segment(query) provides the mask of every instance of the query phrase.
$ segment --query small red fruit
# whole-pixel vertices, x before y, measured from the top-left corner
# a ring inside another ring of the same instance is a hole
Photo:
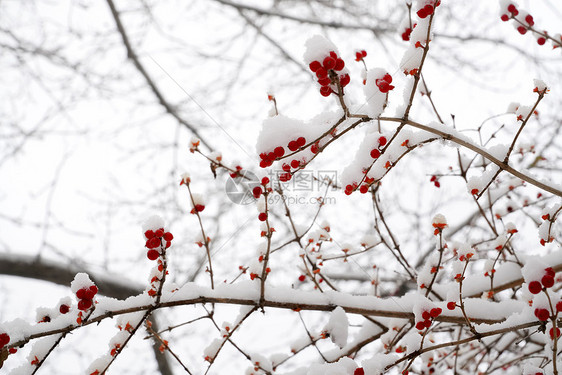
[[[380,151],[378,149],[374,149],[370,152],[370,156],[374,159],[378,159],[376,158],[380,157]]]
[[[420,322],[416,323],[416,328],[419,330],[423,330],[425,329],[425,325],[423,321],[418,321]]]
[[[164,233],[164,230],[161,228],[156,231],[155,232],[155,237],[162,237]]]
[[[517,9],[514,4],[510,4],[507,8],[507,10],[513,14],[515,16],[519,14],[518,10]]]
[[[432,318],[436,318],[437,317],[442,313],[442,309],[440,308],[433,308],[430,310],[430,314]]]
[[[527,33],[527,28],[523,26],[519,26],[517,29],[518,32],[522,35],[523,35]]]
[[[447,308],[450,310],[454,310],[456,307],[456,303],[454,302],[448,302],[447,304]]]
[[[350,81],[350,76],[347,74],[340,76],[340,83],[342,87],[344,87],[348,85]]]
[[[553,327],[551,328],[550,328],[549,332],[551,340],[552,339],[554,339],[554,327]],[[557,334],[556,337],[560,337],[560,330],[557,326],[556,331]]]
[[[318,61],[314,61],[309,64],[309,66],[310,70],[314,72],[315,72],[322,67],[320,62]]]
[[[270,182],[269,178],[267,177],[263,177],[261,181],[261,184],[265,186]]]
[[[422,316],[423,319],[426,320],[430,319],[431,315],[429,311],[423,311]]]
[[[380,146],[382,146],[386,145],[387,141],[386,137],[382,136],[381,136],[378,141],[379,141]]]
[[[147,239],[151,239],[150,238],[154,237],[155,234],[154,233],[152,230],[147,230],[144,234]]]
[[[360,367],[356,369],[355,370],[353,375],[365,375],[364,369]]]
[[[334,69],[334,70],[339,71],[340,71],[345,67],[345,63],[341,58],[337,58],[339,59],[336,59],[336,63]]]
[[[548,275],[544,275],[541,280],[542,285],[546,288],[549,288],[553,286],[554,284],[554,279],[552,276]]]
[[[318,79],[321,79],[327,77],[327,71],[323,68],[321,67],[315,72]]]
[[[333,57],[329,56],[323,60],[323,68],[327,70],[333,69],[336,65],[336,61]]]
[[[76,292],[76,297],[79,299],[84,299],[85,297],[86,289],[84,288],[80,289]]]
[[[6,333],[1,333],[0,336],[0,348],[2,348],[7,345],[10,341],[10,336]]]
[[[533,294],[537,294],[541,292],[542,288],[541,283],[537,281],[533,281],[529,283],[528,287],[529,291]]]
[[[267,213],[261,213],[258,215],[258,219],[261,221],[266,221],[268,216]]]
[[[300,162],[297,160],[292,160],[290,164],[292,168],[296,169],[300,166]]]
[[[527,15],[525,18],[525,20],[529,26],[533,26],[534,24],[534,20],[532,16],[531,15]]]
[[[147,254],[148,259],[153,261],[157,259],[160,255],[160,253],[156,250],[152,249],[148,251]]]
[[[501,18],[501,20],[505,22],[509,20],[509,16],[506,14],[502,14],[500,18]]]
[[[360,193],[364,194],[368,192],[369,186],[367,185],[362,185],[359,190],[360,190]]]
[[[304,137],[299,137],[299,139],[298,137],[296,141],[298,146],[299,147],[303,147],[306,143],[306,138]]]
[[[277,158],[278,158],[282,157],[285,153],[285,152],[283,147],[279,146],[274,149],[274,153],[276,157]]]
[[[168,242],[173,240],[173,238],[174,238],[172,233],[168,232],[164,233],[164,237],[163,235],[164,240]]]
[[[541,321],[547,321],[550,315],[547,309],[535,309],[535,316]]]
[[[253,188],[252,192],[254,197],[257,199],[261,196],[262,192],[262,190],[260,186],[257,186]]]
[[[69,312],[70,308],[68,305],[64,304],[62,304],[59,308],[59,310],[61,314],[65,314]]]
[[[89,309],[92,305],[92,300],[86,299],[81,299],[78,303],[78,309],[84,311]]]
[[[147,241],[147,246],[149,249],[153,249],[158,247],[161,245],[161,241],[160,238],[156,237],[154,237]],[[197,208],[197,204],[195,208],[198,212],[199,211]]]
[[[196,204],[195,207],[194,207],[197,212],[202,212],[205,208],[205,206],[201,204]]]
[[[421,9],[417,11],[417,14],[419,18],[423,19],[427,17],[427,12],[426,14],[425,8],[421,8]]]
[[[298,279],[300,282],[304,282],[306,279],[305,275],[300,275]]]
[[[332,89],[328,86],[323,86],[320,88],[320,92],[322,96],[327,97],[332,93]]]
[[[546,43],[546,39],[543,37],[539,37],[537,40],[537,44],[542,45],[544,45]]]
[[[556,311],[558,312],[562,311],[562,301],[558,301],[560,302],[557,302],[556,307]]]

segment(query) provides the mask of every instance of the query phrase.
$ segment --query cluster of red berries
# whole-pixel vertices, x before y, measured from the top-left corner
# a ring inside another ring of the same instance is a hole
[[[281,146],[277,146],[273,151],[260,153],[260,167],[265,168],[271,166],[275,160],[284,156],[285,154],[285,149]],[[296,151],[303,147],[306,143],[306,138],[302,136],[292,140],[288,143],[287,148],[292,152]]]
[[[536,280],[530,282],[528,286],[528,290],[533,294],[537,294],[542,291],[543,287],[546,289],[551,287],[554,285],[555,277],[555,273],[552,267],[549,267],[544,270],[545,273],[542,278],[540,282]]]
[[[442,309],[440,308],[432,308],[431,310],[422,312],[422,318],[425,320],[417,322],[415,327],[419,330],[421,331],[430,327],[432,323],[432,320],[436,318],[442,313]]]
[[[434,14],[434,9],[440,5],[440,1],[438,0],[434,2],[432,1],[427,2],[425,6],[417,11],[417,15],[422,19],[423,19],[433,14]]]
[[[76,297],[79,299],[78,304],[78,309],[84,311],[85,311],[92,307],[93,303],[93,299],[98,292],[98,288],[94,285],[90,286],[79,289],[76,293]]]
[[[506,9],[507,13],[503,13],[500,17],[502,21],[506,22],[520,14],[519,11],[514,4],[509,4]],[[528,14],[524,16],[524,21],[528,26],[522,24],[517,27],[517,31],[522,35],[526,34],[529,28],[533,27],[535,23],[532,15]],[[537,44],[542,45],[546,44],[546,38],[538,32],[537,34]]]
[[[356,52],[356,57],[355,61],[360,62],[358,61],[362,61],[367,55],[367,52],[365,50],[361,50]]]
[[[309,65],[310,70],[316,74],[317,80],[321,86],[320,91],[321,95],[327,97],[334,91],[330,85],[337,83],[332,80],[338,77],[341,88],[345,87],[350,81],[350,76],[347,74],[337,76],[337,72],[341,71],[345,66],[343,59],[339,58],[337,54],[334,51],[330,51],[329,55],[324,58],[322,62],[316,60],[311,62]]]
[[[252,189],[252,193],[254,197],[254,198],[259,199],[259,198],[263,192],[264,194],[264,189],[268,191],[271,191],[271,189],[266,187],[269,183],[270,181],[268,177],[263,177],[261,181],[261,185],[263,185],[263,190],[261,186],[257,186]]]
[[[543,308],[539,308],[535,309],[534,313],[538,320],[543,321],[547,321],[550,317],[550,313],[547,309]],[[561,311],[562,311],[562,301],[559,301],[556,305],[556,311],[557,313]]]
[[[0,336],[0,349],[7,345],[10,341],[10,336],[6,333],[1,333]]]
[[[235,178],[241,176],[240,171],[242,171],[243,168],[241,166],[237,165],[235,168],[235,172],[231,172],[230,175],[231,178]]]
[[[433,175],[432,176],[429,181],[434,183],[435,187],[440,188],[440,182],[438,180],[437,176]]]
[[[378,138],[378,145],[370,151],[370,155],[373,159],[377,159],[380,157],[382,148],[387,144],[387,139],[384,135]],[[365,176],[364,182],[359,189],[362,194],[368,193],[369,186],[376,181],[372,178]],[[351,195],[356,188],[357,190],[358,184],[356,183],[346,185],[344,192],[347,195]],[[366,173],[366,170],[363,172]],[[391,76],[387,74],[389,77]]]
[[[417,24],[415,24],[411,27],[413,28],[408,27],[404,29],[404,31],[401,35],[402,40],[404,41],[408,41],[410,40],[410,36],[413,29],[414,28],[415,28]]]
[[[392,81],[393,80],[391,75],[387,73],[387,74],[384,75],[384,77],[375,81],[376,86],[379,88],[380,92],[385,93],[387,93],[395,87],[391,85]]]
[[[165,243],[165,249],[169,248],[173,239],[173,235],[169,232],[165,232],[163,228],[160,228],[155,231],[151,230],[147,230],[144,234],[146,241],[145,245],[148,249],[147,254],[148,259],[152,260],[156,260],[160,255],[160,251],[156,249],[163,247],[161,246]]]

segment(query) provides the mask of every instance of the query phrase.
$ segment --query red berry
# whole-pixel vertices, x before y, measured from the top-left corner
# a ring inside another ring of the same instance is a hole
[[[290,163],[291,167],[295,169],[299,167],[300,166],[300,162],[297,160],[292,160]]]
[[[360,193],[364,194],[368,192],[369,186],[367,185],[362,185],[359,190],[360,190]]]
[[[537,40],[537,43],[540,45],[544,45],[546,41],[547,40],[543,37],[539,37]]]
[[[431,315],[429,311],[423,311],[422,316],[423,319],[426,320],[430,319]]]
[[[316,75],[318,79],[321,79],[327,77],[327,72],[324,68],[320,68],[316,71]]]
[[[425,329],[425,325],[423,321],[418,321],[420,322],[416,323],[416,328],[419,330],[423,330]]]
[[[84,288],[80,289],[76,292],[76,297],[79,299],[84,299],[85,297],[86,289]]]
[[[381,93],[386,93],[389,91],[391,86],[385,81],[383,80],[377,80],[377,83],[376,83]]]
[[[403,40],[405,41],[409,41],[410,39],[411,32],[412,30],[411,28],[407,28],[402,35],[401,34]]]
[[[318,61],[314,61],[309,64],[309,66],[310,70],[314,72],[315,72],[322,67],[320,62]]]
[[[291,169],[290,165],[285,163],[282,165],[282,169],[286,172],[289,172]]]
[[[388,83],[392,83],[392,79],[393,80],[391,75],[387,73],[387,75],[386,73],[382,79]]]
[[[332,83],[331,78],[327,77],[323,77],[325,78],[318,79],[318,83],[322,86],[327,86],[331,84]]]
[[[306,278],[305,275],[300,275],[298,279],[300,282],[304,282]]]
[[[551,329],[550,327],[549,333],[552,340],[554,337],[554,327],[553,327]],[[560,330],[557,326],[556,331],[557,334],[556,337],[560,337]]]
[[[299,147],[297,141],[293,140],[288,143],[288,147],[290,151],[296,151]]]
[[[426,14],[425,8],[421,8],[421,9],[417,11],[417,13],[418,17],[423,19],[427,17],[427,12]]]
[[[542,285],[546,288],[549,288],[553,286],[554,284],[554,279],[552,276],[548,275],[544,275],[541,280]]]
[[[514,4],[510,4],[507,8],[507,10],[513,14],[514,16],[518,15],[519,12],[518,11]]]
[[[144,234],[147,239],[151,239],[150,238],[154,237],[155,234],[154,233],[152,230],[147,230]]]
[[[343,87],[347,86],[349,84],[350,80],[350,76],[348,74],[344,74],[346,75],[340,76],[340,85]]]
[[[262,190],[260,186],[255,186],[252,191],[253,195],[256,199],[258,199],[262,193]]]
[[[87,288],[84,295],[84,299],[91,300],[94,298],[95,294],[92,290],[88,289]]]
[[[91,285],[89,289],[95,296],[98,292],[98,290],[97,286],[93,285],[92,286]]]
[[[545,268],[545,270],[546,274],[551,276],[554,277],[555,277],[555,272],[552,267],[547,267],[549,268]]]
[[[306,143],[306,138],[304,137],[298,137],[296,141],[298,146],[301,147],[303,147]]]
[[[259,165],[261,168],[265,168],[269,166],[268,165],[266,161],[265,160],[261,160],[259,164]]]
[[[311,151],[313,154],[317,154],[319,152],[319,148],[317,144],[316,143],[311,146]]]
[[[166,232],[163,237],[165,241],[169,241],[168,242],[173,240],[173,238],[174,238],[172,233],[168,232]]]
[[[336,60],[333,57],[329,56],[323,60],[323,68],[327,70],[333,69],[334,68],[336,64]]]
[[[431,320],[428,319],[424,321],[424,324],[426,328],[429,328],[431,325]]]
[[[205,206],[201,204],[196,204],[195,207],[194,207],[197,212],[202,212],[205,208]]]
[[[285,152],[283,147],[279,146],[274,149],[274,153],[276,157],[277,158],[278,158],[282,157],[285,153]]]
[[[382,136],[381,136],[378,141],[379,141],[380,146],[382,146],[386,145],[387,141],[386,137]]]
[[[62,304],[59,308],[59,310],[61,314],[65,314],[69,312],[70,308],[68,305],[64,304]]]
[[[506,14],[502,14],[500,18],[501,18],[501,20],[505,22],[509,20],[509,16]]]
[[[320,89],[320,92],[322,96],[327,97],[332,93],[332,89],[330,87],[326,86],[322,86]]]
[[[0,336],[0,348],[2,348],[8,344],[10,342],[10,338],[8,334],[6,333],[1,333]]]
[[[78,309],[84,311],[88,309],[93,305],[92,300],[86,299],[81,299],[78,303]]]
[[[156,231],[155,232],[155,237],[162,237],[164,233],[164,230],[161,228]]]
[[[166,247],[166,249],[170,247],[171,245],[171,241],[166,241],[165,249]]]
[[[160,255],[160,253],[156,250],[152,249],[148,251],[147,254],[148,259],[153,261],[157,259]]]
[[[291,180],[292,176],[290,173],[284,173],[280,175],[279,178],[280,181],[285,182]]]
[[[425,5],[424,9],[427,15],[429,15],[433,14],[434,10],[433,6],[430,4],[426,4],[428,5]]]
[[[376,158],[380,157],[380,151],[378,149],[374,149],[370,152],[370,156],[374,159],[378,159]]]
[[[356,369],[355,370],[353,375],[365,375],[364,369],[360,367]]]
[[[266,185],[270,182],[269,178],[267,177],[263,177],[261,181],[261,184],[265,186]]]
[[[529,283],[528,287],[529,291],[533,294],[537,294],[541,292],[542,288],[541,283],[537,281],[533,281]]]
[[[527,28],[523,27],[524,26],[519,26],[517,29],[520,34],[523,35],[527,33]]]
[[[154,237],[147,241],[147,246],[149,249],[153,249],[158,247],[161,245],[161,241],[160,238],[156,237]],[[196,205],[195,208],[198,212],[199,211],[197,207],[199,205]]]
[[[258,215],[258,219],[261,221],[266,221],[268,216],[267,217],[267,213],[261,213]]]
[[[528,26],[533,26],[534,24],[534,20],[532,16],[531,15],[527,15],[525,18],[525,21],[530,25]]]
[[[558,301],[560,302],[557,302],[556,307],[556,311],[560,312],[561,310],[562,312],[562,301]]]
[[[434,183],[435,187],[440,188],[440,182],[439,181],[435,181]]]
[[[442,309],[440,308],[433,308],[430,310],[430,314],[432,318],[436,318],[437,317],[442,313]]]
[[[454,310],[456,307],[456,303],[454,302],[448,302],[447,304],[447,308],[450,310]]]
[[[342,58],[338,58],[335,65],[334,70],[339,71],[340,71],[345,67],[345,63]]]
[[[535,315],[540,321],[547,321],[550,315],[547,309],[535,309]]]
[[[10,354],[15,354],[17,352],[17,348],[13,348],[13,347],[8,350]]]

